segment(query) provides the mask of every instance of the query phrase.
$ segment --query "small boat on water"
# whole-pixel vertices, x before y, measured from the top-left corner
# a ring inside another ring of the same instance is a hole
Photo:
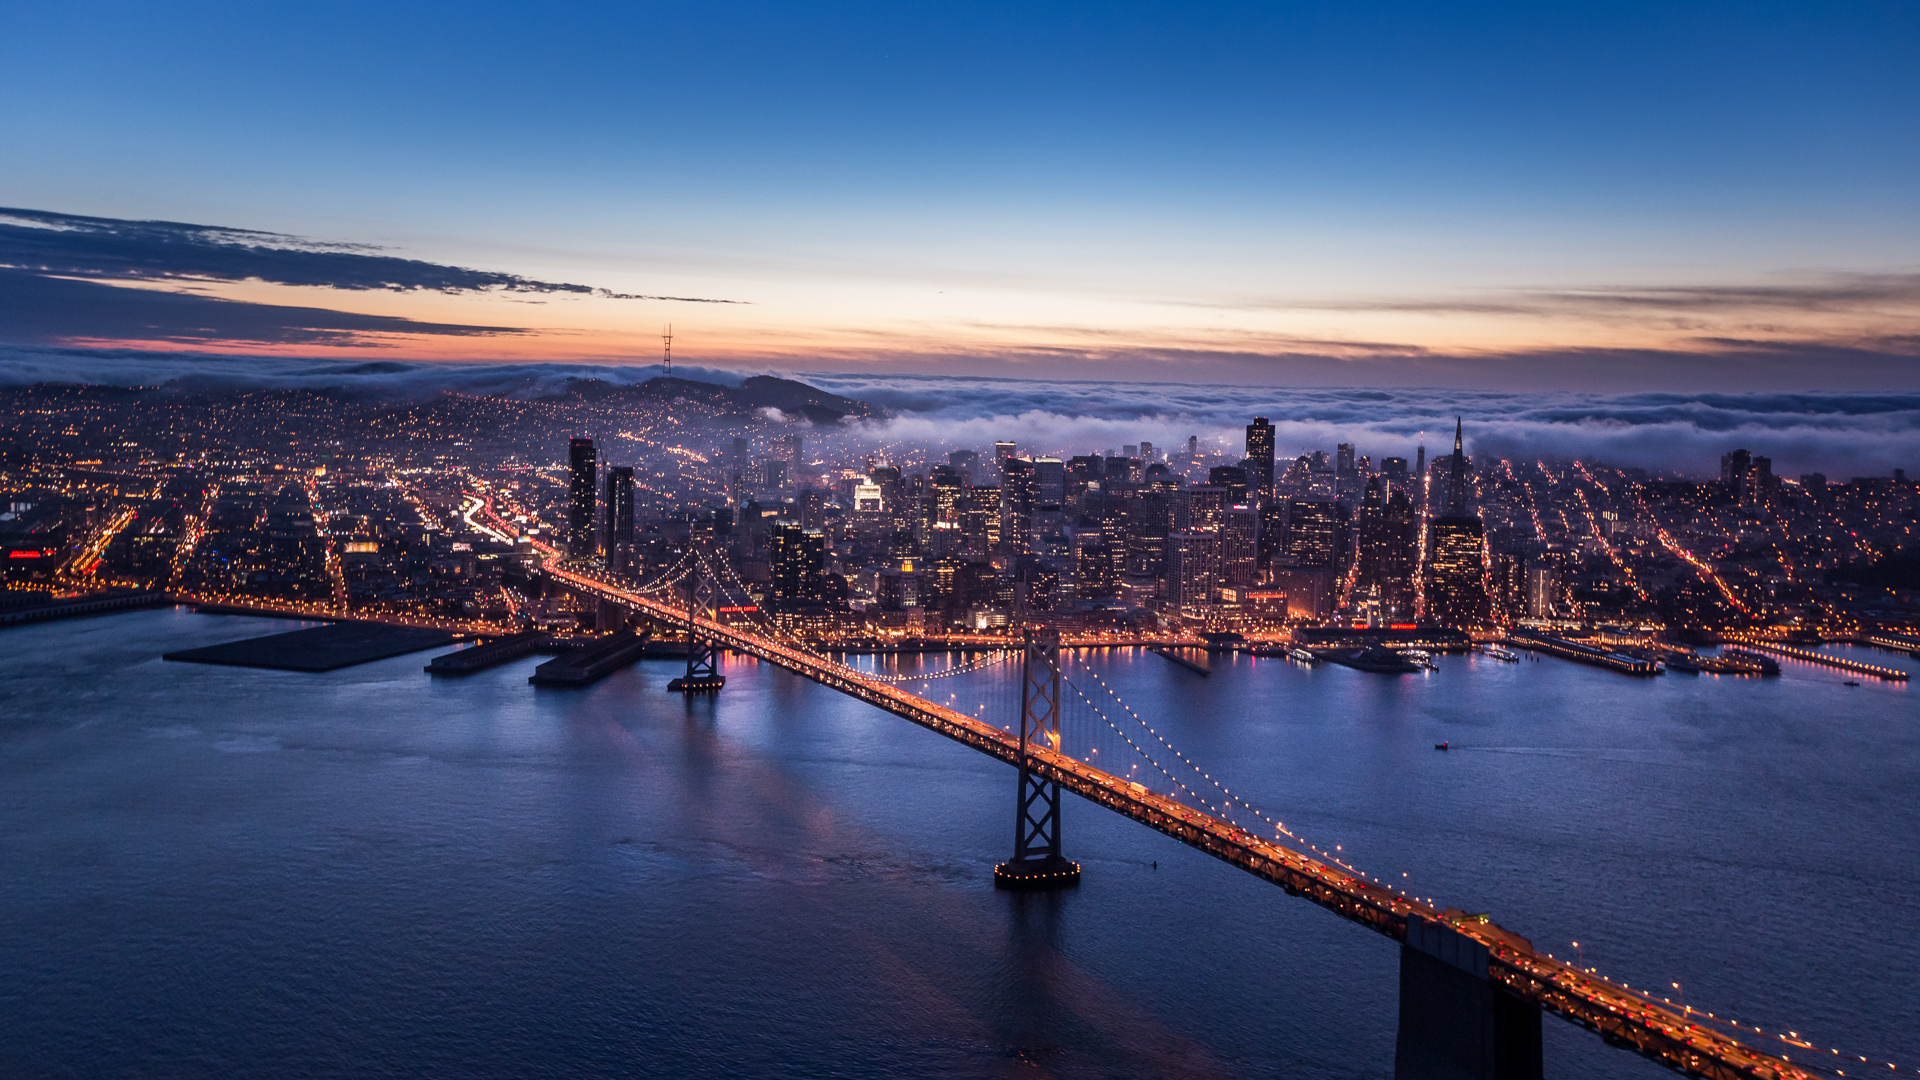
[[[1289,649],[1287,655],[1292,659],[1303,663],[1312,664],[1316,662],[1319,658],[1309,651],[1297,647]]]
[[[1435,749],[1441,751],[1445,751],[1449,750],[1449,742],[1441,742],[1435,744]]]
[[[1404,649],[1399,651],[1399,655],[1416,666],[1431,669],[1435,668],[1430,652],[1419,649]]]
[[[1861,683],[1855,680],[1848,680],[1843,684],[1846,686],[1853,687],[1857,687],[1861,685]]]
[[[1482,651],[1484,655],[1503,662],[1516,663],[1520,660],[1519,655],[1502,647],[1492,645],[1488,645]]]

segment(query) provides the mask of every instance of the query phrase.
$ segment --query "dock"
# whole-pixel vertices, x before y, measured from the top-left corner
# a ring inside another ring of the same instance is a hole
[[[465,675],[492,668],[524,657],[539,651],[549,638],[544,632],[531,631],[496,639],[474,647],[436,656],[423,670],[435,676],[452,676]]]
[[[1813,650],[1771,642],[1741,640],[1739,644],[1749,649],[1839,669],[1856,674],[1866,675],[1888,681],[1909,681],[1909,673],[1903,670],[1870,664]]]
[[[1574,640],[1521,631],[1517,631],[1508,638],[1508,645],[1539,652],[1637,677],[1650,677],[1662,674],[1662,669],[1656,661],[1598,647]]]
[[[1181,655],[1172,649],[1164,646],[1155,646],[1148,648],[1151,652],[1162,657],[1203,677],[1210,677],[1211,673],[1210,668]]]
[[[627,632],[621,632],[581,649],[567,652],[539,665],[528,681],[537,686],[585,686],[648,655],[671,656],[670,650],[653,647],[677,644],[669,642],[659,642]],[[678,655],[685,656],[683,645]]]
[[[148,590],[115,590],[83,596],[61,599],[51,599],[44,603],[32,604],[0,611],[0,626],[33,623],[158,606],[171,601],[165,593]]]
[[[1857,639],[1857,643],[1892,651],[1904,652],[1916,659],[1920,659],[1920,639],[1910,636],[1884,631],[1870,631],[1863,634]]]
[[[233,642],[164,654],[163,660],[314,673],[318,673],[444,646],[454,641],[454,635],[446,630],[356,622],[341,622],[325,626],[238,640]]]

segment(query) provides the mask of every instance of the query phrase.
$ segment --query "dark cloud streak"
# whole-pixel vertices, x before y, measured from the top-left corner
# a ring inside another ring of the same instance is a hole
[[[516,275],[382,255],[371,246],[322,243],[288,235],[166,221],[134,221],[0,207],[0,266],[43,275],[107,280],[186,281],[259,281],[273,284],[337,289],[458,293],[494,291],[699,303],[737,304],[743,301],[617,293],[584,285],[540,281]]]
[[[321,308],[244,302],[152,289],[118,287],[98,282],[44,276],[12,269],[0,269],[0,340],[23,344],[48,344],[79,341],[171,342],[202,347],[215,344],[379,347],[385,338],[416,335],[475,338],[519,335],[530,332],[521,328],[424,322],[400,317],[360,314]]]

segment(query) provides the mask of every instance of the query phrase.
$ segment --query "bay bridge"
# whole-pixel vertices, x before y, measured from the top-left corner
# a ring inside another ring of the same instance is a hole
[[[1174,748],[1094,674],[1092,691],[1063,675],[1058,632],[1032,626],[1009,652],[928,675],[891,677],[859,670],[814,651],[761,616],[745,625],[721,612],[758,611],[727,596],[746,591],[723,558],[696,544],[677,567],[646,586],[617,582],[553,555],[544,571],[563,586],[668,627],[684,628],[689,635],[688,674],[674,688],[695,692],[719,689],[715,650],[729,650],[757,658],[894,714],[1017,768],[1014,857],[995,869],[997,884],[1043,888],[1076,880],[1080,870],[1061,850],[1059,802],[1063,790],[1145,825],[1399,943],[1401,955],[1396,1080],[1537,1080],[1541,1075],[1541,1016],[1551,1012],[1676,1071],[1717,1080],[1784,1080],[1845,1074],[1853,1058],[1832,1057],[1793,1037],[1766,1032],[1646,993],[1547,954],[1492,921],[1391,888],[1308,843],[1240,799]],[[1017,659],[1020,667],[1019,724],[1012,730],[903,689],[903,681],[922,682]],[[1066,752],[1061,723],[1069,690],[1087,707],[1082,714],[1106,722],[1110,750],[1116,738],[1163,776],[1166,793]],[[1250,814],[1266,826],[1254,832],[1237,819]],[[1115,723],[1108,707],[1123,711],[1134,723]]]

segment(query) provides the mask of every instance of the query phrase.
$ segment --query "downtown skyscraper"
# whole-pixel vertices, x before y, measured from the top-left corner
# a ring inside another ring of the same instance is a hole
[[[569,488],[567,552],[572,559],[590,559],[596,554],[597,544],[596,528],[597,482],[597,451],[590,437],[574,437],[569,444]]]

